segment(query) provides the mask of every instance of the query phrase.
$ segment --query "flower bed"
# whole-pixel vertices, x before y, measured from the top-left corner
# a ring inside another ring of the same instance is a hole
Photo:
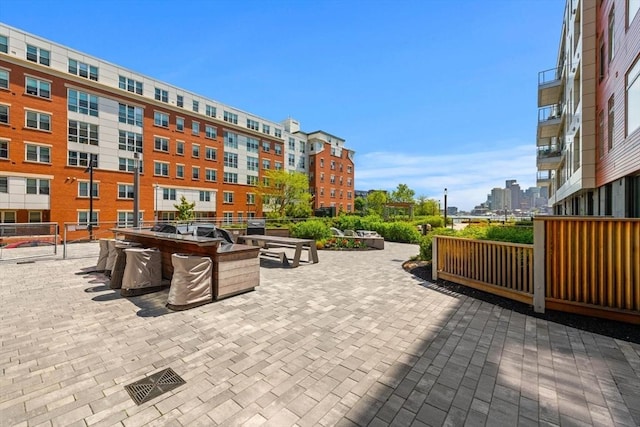
[[[317,244],[318,249],[346,250],[367,250],[368,246],[362,241],[358,239],[338,237],[334,237],[329,239],[318,241]]]

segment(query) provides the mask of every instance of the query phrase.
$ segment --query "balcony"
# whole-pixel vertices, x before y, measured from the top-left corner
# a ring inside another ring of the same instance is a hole
[[[550,170],[546,170],[544,171],[539,171],[537,174],[537,186],[541,187],[546,186],[551,186],[551,185],[553,181],[553,172]]]
[[[561,103],[564,85],[563,80],[562,68],[559,67],[539,72],[538,79],[538,107],[542,107]]]
[[[537,169],[540,171],[550,171],[559,169],[562,163],[563,157],[564,156],[562,146],[548,146],[538,148],[537,155]]]
[[[539,109],[538,116],[538,120],[537,137],[538,139],[556,137],[561,129],[563,114],[562,103],[548,106]]]

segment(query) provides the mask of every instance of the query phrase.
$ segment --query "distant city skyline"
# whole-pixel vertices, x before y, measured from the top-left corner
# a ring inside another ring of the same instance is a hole
[[[467,211],[484,200],[487,190],[500,185],[505,179],[516,178],[524,188],[536,185],[535,141],[537,118],[537,72],[555,66],[557,38],[561,26],[564,0],[535,0],[478,2],[416,1],[372,1],[333,2],[240,1],[221,11],[217,2],[186,1],[198,8],[182,24],[165,31],[175,19],[175,3],[167,1],[138,1],[127,3],[127,13],[107,2],[87,2],[80,9],[75,1],[59,0],[53,8],[47,0],[6,0],[0,10],[2,22],[234,106],[277,122],[293,115],[308,130],[321,129],[345,139],[347,146],[355,151],[355,189],[383,188],[391,191],[403,182],[416,191],[416,196],[439,199],[448,187],[450,204]],[[52,25],[51,22],[73,22],[91,15],[90,29],[82,25]],[[27,10],[44,10],[48,13],[23,13]],[[212,27],[211,16],[220,17]],[[130,31],[119,30],[135,28],[135,38]]]

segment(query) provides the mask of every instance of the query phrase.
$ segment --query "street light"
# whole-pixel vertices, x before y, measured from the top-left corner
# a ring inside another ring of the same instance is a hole
[[[154,217],[155,223],[158,223],[159,212],[158,199],[158,192],[159,184],[155,183],[154,186],[154,197],[155,201],[154,206]]]
[[[133,211],[133,227],[138,229],[139,225],[139,188],[140,168],[140,164],[139,153],[135,151],[134,156],[134,197],[133,204],[134,202]]]
[[[89,166],[85,169],[85,173],[89,172],[89,211],[88,226],[87,226],[89,233],[89,237],[90,241],[93,240],[93,179],[93,172],[95,159],[93,154],[89,154]]]
[[[445,188],[444,191],[444,226],[446,229],[447,225],[447,188]]]

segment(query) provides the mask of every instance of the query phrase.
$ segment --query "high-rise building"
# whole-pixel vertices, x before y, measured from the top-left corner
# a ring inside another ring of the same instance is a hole
[[[555,214],[580,215],[611,215],[617,217],[640,217],[640,1],[634,0],[567,0],[563,18],[557,62],[553,68],[539,73],[538,102],[537,152],[538,185],[547,187],[549,200]]]
[[[87,224],[89,220],[89,200],[93,201],[93,221],[129,225],[133,223],[134,171],[137,165],[140,172],[139,217],[141,221],[172,220],[182,196],[195,204],[196,216],[233,222],[264,215],[264,210],[256,190],[268,171],[276,169],[301,172],[308,176],[315,208],[334,206],[337,211],[353,211],[354,191],[354,152],[345,147],[345,140],[323,131],[304,133],[295,119],[275,122],[171,85],[0,23],[0,222],[47,222]],[[89,188],[90,175],[84,170],[93,163],[93,188]]]

